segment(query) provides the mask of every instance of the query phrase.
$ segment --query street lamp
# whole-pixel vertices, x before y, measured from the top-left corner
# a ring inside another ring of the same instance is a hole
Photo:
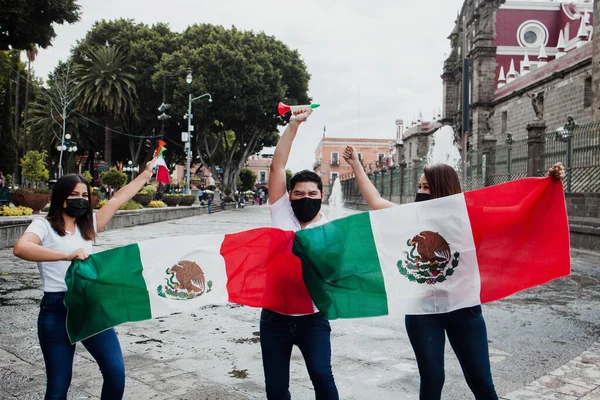
[[[190,180],[191,158],[191,143],[192,133],[194,128],[191,123],[192,116],[192,103],[195,101],[208,96],[209,103],[212,103],[212,96],[208,93],[206,93],[197,97],[193,97],[192,94],[189,94],[188,110],[187,114],[188,128],[187,132],[183,132],[182,136],[182,140],[185,144],[185,148],[187,152],[187,160],[186,183],[186,193],[189,194],[191,193]],[[186,77],[186,82],[191,85],[192,79],[192,75],[190,71]]]
[[[130,160],[129,159],[127,166],[126,166],[122,169],[127,172],[130,172],[130,180],[133,180],[133,174],[134,170],[136,173],[139,169],[136,165],[136,167],[133,166],[133,162]]]
[[[172,105],[166,103],[166,82],[168,77],[174,77],[182,74],[187,71],[186,81],[189,85],[191,83],[192,79],[191,69],[184,69],[186,70],[181,70],[173,74],[163,74],[163,96],[162,103],[157,110],[162,113],[157,117],[161,122],[161,140],[164,136],[164,125],[165,121],[171,118],[171,116],[165,113]]]
[[[66,134],[62,143],[57,146],[57,150],[61,153],[60,159],[62,163],[62,152],[67,151],[65,172],[68,173],[69,153],[73,153],[77,152],[78,148],[75,142],[70,140],[72,135]],[[62,173],[62,165],[59,165],[59,176],[62,176],[61,171]]]

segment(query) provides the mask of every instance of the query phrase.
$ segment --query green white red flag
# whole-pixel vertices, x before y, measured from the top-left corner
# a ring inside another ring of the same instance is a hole
[[[516,292],[570,274],[569,232],[562,184],[552,178],[529,178],[458,195],[354,215],[293,233],[272,228],[261,228],[228,235],[188,236],[156,239],[95,254],[85,261],[74,262],[66,274],[68,290],[65,303],[68,308],[67,329],[72,343],[124,322],[143,320],[198,308],[205,305],[230,302],[269,309],[286,314],[304,314],[313,312],[313,301],[328,319],[405,314],[441,313],[500,299]]]

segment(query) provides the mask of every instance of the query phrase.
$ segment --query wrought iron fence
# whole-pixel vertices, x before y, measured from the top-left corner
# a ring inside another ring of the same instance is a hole
[[[545,135],[543,154],[546,168],[550,168],[555,162],[560,161],[565,164],[567,175],[565,179],[565,191],[570,192],[600,192],[600,121],[583,125],[577,125],[571,118],[563,128]]]
[[[570,116],[564,127],[556,131],[544,134],[541,155],[541,169],[529,174],[536,175],[544,175],[551,166],[560,161],[565,165],[567,175],[564,182],[565,192],[600,192],[600,121],[583,125],[577,125]],[[467,191],[523,178],[528,175],[529,147],[528,139],[514,140],[509,132],[504,142],[493,147],[476,151],[469,151],[467,163],[467,181],[462,183],[463,190]],[[423,169],[424,161],[410,168],[391,168],[378,171],[368,168],[370,180],[385,198],[391,198],[395,196],[412,196],[418,191],[418,181]],[[350,175],[341,178],[345,200],[357,201],[361,196],[354,178]]]

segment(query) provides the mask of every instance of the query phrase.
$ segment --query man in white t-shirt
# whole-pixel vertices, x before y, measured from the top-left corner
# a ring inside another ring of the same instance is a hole
[[[309,375],[314,387],[317,400],[335,400],[339,398],[332,371],[331,362],[330,323],[316,310],[313,314],[301,315],[284,315],[264,308],[261,313],[260,332],[260,339],[265,379],[267,400],[291,399],[289,384],[290,361],[293,345],[298,346],[303,355]],[[291,179],[291,191],[287,193],[285,168],[293,141],[299,126],[311,114],[311,110],[305,110],[292,114],[289,123],[278,143],[271,163],[268,188],[272,227],[295,231],[325,223],[326,219],[320,211],[323,198],[323,185],[320,177],[312,171],[305,170],[297,173]]]

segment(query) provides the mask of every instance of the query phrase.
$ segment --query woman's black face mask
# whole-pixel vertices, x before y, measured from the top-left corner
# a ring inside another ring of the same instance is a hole
[[[431,195],[428,193],[417,193],[415,198],[415,202],[426,201],[431,199]]]

